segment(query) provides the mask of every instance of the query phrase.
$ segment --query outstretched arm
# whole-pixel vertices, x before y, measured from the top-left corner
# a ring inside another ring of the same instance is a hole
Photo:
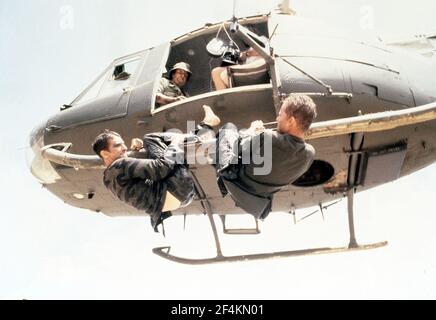
[[[128,158],[126,159],[127,163],[125,170],[126,176],[131,179],[135,178],[148,179],[155,181],[165,179],[173,170],[176,162],[172,155],[181,152],[179,146],[183,141],[183,135],[173,135],[171,143],[165,151],[165,156],[163,157],[159,154],[156,159],[140,159]],[[133,138],[131,144],[131,149],[138,152],[143,146],[143,141],[138,138]]]
[[[156,96],[156,102],[159,104],[163,105],[182,100],[187,98],[184,96],[171,97],[160,93],[157,93]]]
[[[245,137],[248,136],[254,136],[263,132],[266,130],[265,128],[262,120],[256,120],[251,123],[250,128],[243,130],[241,130],[241,135]]]

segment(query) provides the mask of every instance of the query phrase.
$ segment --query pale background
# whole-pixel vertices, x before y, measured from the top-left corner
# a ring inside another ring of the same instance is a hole
[[[370,251],[204,266],[186,266],[162,260],[151,253],[151,248],[164,244],[174,244],[175,253],[191,256],[214,254],[212,238],[206,216],[188,217],[187,231],[183,232],[183,218],[170,218],[167,224],[167,239],[152,232],[148,218],[113,218],[68,206],[40,186],[30,174],[28,168],[29,159],[28,136],[34,126],[56,112],[61,104],[69,102],[78,94],[115,58],[153,46],[211,22],[229,19],[232,13],[232,1],[133,1],[55,1],[51,0],[23,1],[2,0],[0,5],[0,102],[3,122],[0,132],[2,150],[0,194],[2,204],[0,218],[0,298],[7,299],[245,299],[377,299],[436,298],[436,212],[434,208],[436,169],[433,165],[413,175],[355,196],[357,237],[361,243],[389,240],[387,247]],[[433,17],[436,7],[433,0],[397,1],[295,1],[291,2],[298,15],[334,25],[355,35],[370,38],[379,34],[397,36],[436,32],[436,22]],[[289,215],[276,213],[262,223],[263,234],[258,237],[223,237],[224,252],[228,254],[343,244],[347,242],[346,200],[327,210],[324,224],[320,215],[315,215],[294,226]],[[271,4],[267,1],[246,1],[238,1],[237,15],[242,16],[268,11]],[[362,15],[370,13],[370,23],[362,26]],[[298,213],[299,217],[311,212],[309,208]]]

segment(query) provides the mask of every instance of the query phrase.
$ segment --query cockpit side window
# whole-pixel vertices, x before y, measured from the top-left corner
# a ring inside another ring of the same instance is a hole
[[[110,94],[134,85],[139,65],[142,57],[140,56],[136,56],[128,58],[124,61],[117,61],[110,66],[90,87],[75,100],[72,104],[78,104],[103,96]]]
[[[99,96],[103,96],[111,93],[118,89],[124,89],[134,84],[135,73],[139,64],[140,60],[141,59],[137,58],[136,59],[125,62],[115,64],[110,70],[110,75],[103,84],[102,88],[100,89]]]
[[[107,71],[104,73],[96,80],[92,86],[87,89],[85,93],[79,96],[72,104],[77,104],[91,100],[97,97],[102,86],[104,82],[108,75],[109,71]]]

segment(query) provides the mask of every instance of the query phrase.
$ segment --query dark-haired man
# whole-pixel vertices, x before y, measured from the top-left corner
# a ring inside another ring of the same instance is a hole
[[[141,150],[146,159],[127,157],[127,147],[119,134],[112,131],[107,131],[97,136],[92,146],[95,153],[102,158],[106,167],[103,180],[105,186],[120,200],[138,209],[150,214],[151,224],[156,232],[157,227],[163,220],[171,215],[171,211],[190,204],[195,194],[194,183],[186,165],[175,160],[174,154],[184,153],[179,148],[186,136],[182,134],[170,133],[154,133],[145,135],[143,140],[136,138],[132,140],[131,149],[136,150]],[[218,125],[220,120],[208,106],[204,106],[205,114],[203,124],[212,127]]]

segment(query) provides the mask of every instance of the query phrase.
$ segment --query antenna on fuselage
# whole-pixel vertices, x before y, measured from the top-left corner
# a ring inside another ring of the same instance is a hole
[[[234,23],[237,19],[236,18],[236,6],[237,0],[234,0],[233,3],[233,13],[232,20]]]

